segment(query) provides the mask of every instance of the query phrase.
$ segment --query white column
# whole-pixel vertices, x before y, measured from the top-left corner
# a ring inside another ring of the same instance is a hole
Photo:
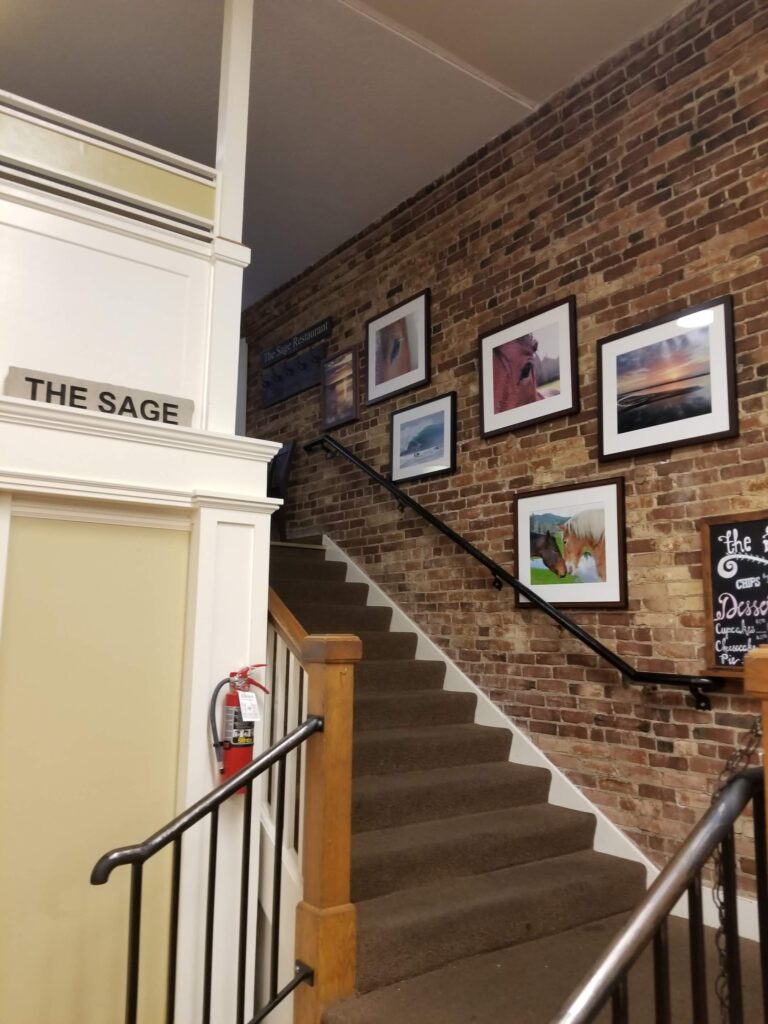
[[[218,177],[215,222],[215,235],[233,241],[242,241],[243,204],[247,143],[247,129],[250,82],[253,0],[226,0],[225,6],[219,101],[216,166]]]
[[[265,662],[268,589],[269,523],[275,503],[267,500],[228,507],[198,499],[199,511],[192,531],[184,695],[180,734],[182,741],[181,764],[177,802],[180,811],[212,789],[218,782],[208,728],[209,702],[214,685],[233,669],[248,663]],[[222,807],[219,821],[212,994],[212,1022],[226,1024],[235,1018],[236,975],[242,822],[242,800],[237,796]],[[179,931],[177,1011],[178,1020],[197,1020],[200,1014],[208,856],[208,825],[200,822],[184,839]],[[251,832],[251,904],[255,913],[258,872],[259,826]],[[249,948],[246,1009],[250,1007],[253,979],[254,950]],[[254,807],[258,808],[258,790],[254,790]],[[252,920],[249,931],[253,937],[256,922]]]
[[[243,270],[250,261],[250,251],[241,245],[243,218],[250,80],[253,0],[225,0],[219,103],[216,164],[217,176],[215,221],[210,273],[208,343],[209,354],[206,393],[206,406],[203,423],[204,429],[234,434],[236,408]]]

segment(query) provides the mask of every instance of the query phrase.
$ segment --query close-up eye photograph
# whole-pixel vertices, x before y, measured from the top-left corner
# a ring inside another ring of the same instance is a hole
[[[764,777],[768,658],[768,0],[0,0],[0,1024],[768,1024],[768,792]]]

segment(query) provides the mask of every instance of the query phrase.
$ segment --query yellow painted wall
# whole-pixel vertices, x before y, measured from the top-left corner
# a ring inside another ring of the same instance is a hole
[[[174,815],[178,748],[180,692],[189,534],[181,531],[13,517],[0,650],[0,1020],[9,1024],[110,1024],[123,1018],[128,879],[130,868],[118,869],[106,886],[90,887],[89,874],[96,859],[110,848],[143,839]],[[162,864],[145,869],[145,917],[141,1020],[148,1022],[163,1020],[168,863],[165,850]]]

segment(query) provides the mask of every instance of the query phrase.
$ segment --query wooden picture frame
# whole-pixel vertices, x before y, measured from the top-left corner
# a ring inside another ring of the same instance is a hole
[[[747,651],[762,644],[768,644],[768,510],[702,518],[701,528],[707,670],[716,675],[741,679],[744,673],[743,661]]]
[[[627,603],[624,478],[612,478],[593,483],[551,488],[518,494],[514,503],[515,539],[515,569],[517,578],[551,604],[566,608],[625,608]],[[530,602],[516,593],[516,605],[529,606]]]
[[[598,343],[599,459],[605,461],[738,435],[732,301],[731,296],[725,296],[608,337]]]
[[[366,321],[367,383],[366,404],[371,405],[427,383],[430,378],[430,308],[431,294],[428,288]]]
[[[358,352],[357,348],[349,348],[326,360],[323,365],[322,387],[321,391],[322,403],[322,427],[326,430],[355,421],[359,418],[359,385]]]
[[[501,327],[479,334],[479,349],[481,436],[488,437],[579,411],[578,383],[576,298],[570,297],[519,318]]]
[[[456,469],[456,391],[392,412],[390,423],[390,478],[393,483],[398,483],[453,473]]]

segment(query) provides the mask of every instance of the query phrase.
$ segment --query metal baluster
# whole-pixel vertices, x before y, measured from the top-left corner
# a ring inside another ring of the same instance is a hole
[[[237,1002],[236,1019],[239,1024],[245,1020],[245,984],[248,908],[250,861],[251,824],[252,808],[252,795],[253,783],[248,783],[245,789],[242,846],[240,902],[237,989]]]
[[[708,1021],[705,943],[704,939],[701,878],[700,873],[695,876],[688,889],[690,970],[691,974],[691,990],[694,1021]]]
[[[726,962],[730,1024],[743,1024],[743,1012],[740,955],[737,910],[736,862],[734,832],[732,827],[723,840],[721,847],[725,924]]]
[[[218,825],[218,805],[212,809],[210,817],[210,829],[208,875],[206,917],[206,929],[205,933],[203,1007],[202,1020],[204,1024],[210,1024],[213,939],[217,853]]]
[[[654,979],[655,1013],[656,1024],[670,1024],[671,1017],[669,959],[667,925],[666,918],[654,934],[653,945]]]
[[[295,750],[296,766],[294,812],[294,822],[293,833],[294,839],[293,846],[299,857],[302,851],[301,836],[302,811],[303,805],[302,796],[303,772],[304,764],[303,745]],[[305,673],[303,668],[299,665],[299,683],[297,707],[298,721],[302,721],[305,717]]]
[[[286,760],[284,756],[279,762],[276,799],[272,907],[272,924],[270,950],[270,976],[269,999],[274,999],[277,993],[281,891],[283,834],[285,802],[285,772]]]
[[[182,839],[181,835],[173,842],[173,857],[169,935],[169,946],[167,976],[166,1007],[166,1024],[173,1024],[175,1017],[175,1005],[177,958],[179,904]]]
[[[753,801],[757,887],[757,900],[759,931],[759,951],[761,966],[762,995],[763,1005],[763,1020],[768,1024],[768,876],[768,858],[766,848],[766,821],[764,792],[761,787],[756,794]]]
[[[128,953],[125,1024],[135,1024],[137,1017],[139,967],[140,949],[141,914],[142,890],[142,874],[143,866],[140,862],[132,865],[131,876],[129,920]]]
[[[628,1013],[628,988],[627,975],[625,974],[619,982],[613,993],[612,1002],[612,1024],[628,1024],[629,1020]]]

